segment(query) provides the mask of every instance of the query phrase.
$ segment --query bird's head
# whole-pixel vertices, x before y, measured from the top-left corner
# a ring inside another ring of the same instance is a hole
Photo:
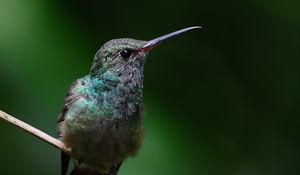
[[[140,69],[142,69],[144,65],[148,52],[155,46],[165,40],[172,37],[177,35],[197,28],[202,28],[197,26],[195,27],[191,27],[182,29],[162,36],[149,41],[145,41],[126,38],[120,39],[115,39],[111,40],[106,43],[100,48],[96,54],[92,65],[91,72],[91,76],[100,75],[104,73],[104,72],[108,71],[118,74],[116,75],[121,75],[129,71]]]

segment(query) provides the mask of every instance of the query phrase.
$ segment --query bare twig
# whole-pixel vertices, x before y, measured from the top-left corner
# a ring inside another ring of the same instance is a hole
[[[22,121],[0,110],[0,118],[14,125],[31,134],[57,148],[69,155],[72,156],[70,150],[59,140],[37,129]]]

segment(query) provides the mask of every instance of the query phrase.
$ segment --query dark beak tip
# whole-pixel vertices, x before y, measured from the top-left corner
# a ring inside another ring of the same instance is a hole
[[[151,40],[146,43],[141,50],[145,52],[149,51],[152,48],[163,41],[167,39],[178,35],[195,29],[200,29],[203,27],[199,26],[192,26],[194,27],[190,27],[184,28],[180,30],[178,30],[174,32],[172,32],[157,38]]]

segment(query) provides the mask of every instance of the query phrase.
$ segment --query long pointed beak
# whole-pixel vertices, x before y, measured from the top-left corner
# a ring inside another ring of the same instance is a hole
[[[203,28],[200,26],[192,26],[194,27],[190,27],[175,31],[176,32],[169,33],[165,35],[159,37],[151,40],[146,43],[141,49],[143,52],[147,52],[153,48],[153,47],[162,42],[165,41],[165,40],[175,36],[191,30],[196,29]]]

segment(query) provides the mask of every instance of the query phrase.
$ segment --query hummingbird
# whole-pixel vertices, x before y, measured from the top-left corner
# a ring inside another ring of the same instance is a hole
[[[142,126],[142,107],[143,75],[144,65],[149,51],[163,41],[177,35],[194,29],[201,28],[200,25],[179,30],[148,41],[137,40],[128,38],[114,39],[109,41],[102,46],[95,54],[89,74],[74,81],[71,85],[64,100],[64,106],[57,120],[58,126],[58,134],[59,138],[72,153],[76,156],[75,165],[70,175],[117,175],[119,169],[122,163],[127,157],[136,155],[142,144],[144,134],[144,130]],[[67,173],[70,156],[62,152],[61,155],[61,175],[66,175]]]

